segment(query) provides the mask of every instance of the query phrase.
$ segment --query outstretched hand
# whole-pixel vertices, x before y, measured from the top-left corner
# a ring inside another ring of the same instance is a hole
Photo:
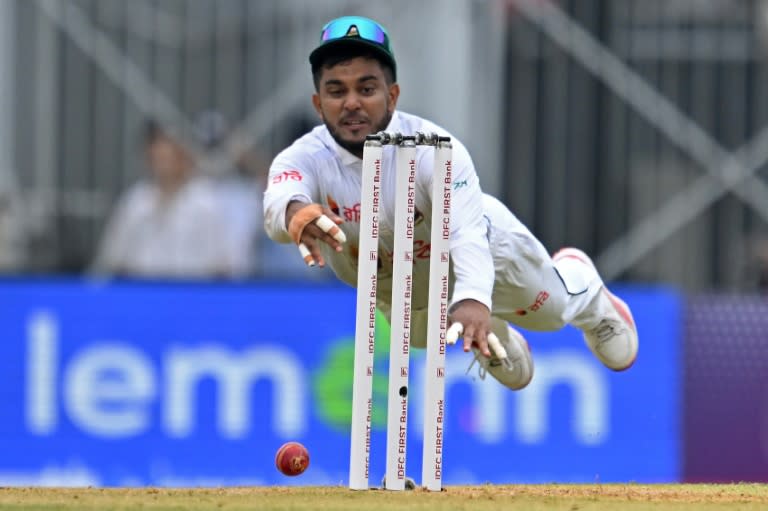
[[[453,327],[454,335],[458,334],[463,340],[463,350],[468,353],[473,345],[477,348],[480,353],[487,357],[491,356],[488,340],[488,335],[491,334],[491,316],[490,311],[487,306],[478,301],[471,299],[466,299],[454,304],[449,314],[449,322],[450,324],[449,333]],[[457,332],[458,329],[453,326],[460,326],[461,332]]]
[[[301,254],[308,266],[314,266],[315,262],[321,267],[325,266],[325,261],[322,255],[320,242],[324,242],[338,252],[342,252],[342,245],[346,240],[344,233],[337,226],[345,222],[342,218],[334,213],[327,207],[321,207],[315,204],[311,205],[297,201],[291,201],[287,207],[286,212],[286,226],[297,244]],[[305,212],[299,213],[302,209],[306,212],[308,207],[322,212],[309,221],[305,219],[298,220],[297,213],[301,216]]]

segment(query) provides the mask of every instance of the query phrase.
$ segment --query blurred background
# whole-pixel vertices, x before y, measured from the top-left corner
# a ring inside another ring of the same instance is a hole
[[[688,0],[533,2],[498,1],[405,2],[194,0],[57,0],[1,1],[2,133],[2,262],[6,273],[78,274],[90,266],[116,200],[134,182],[147,174],[141,139],[142,123],[150,117],[184,131],[201,156],[218,149],[224,154],[201,170],[225,179],[238,171],[238,160],[248,153],[250,166],[239,174],[262,184],[271,157],[318,121],[309,101],[312,89],[307,60],[322,23],[341,12],[363,12],[389,26],[400,67],[403,92],[400,108],[435,119],[465,141],[474,157],[485,189],[505,201],[552,251],[564,245],[577,245],[594,254],[609,279],[672,283],[688,290],[756,290],[768,257],[768,190],[759,178],[768,158],[767,39],[768,8],[763,0]],[[266,273],[261,250],[254,251],[253,276]],[[207,113],[220,117],[220,122],[204,122]]]
[[[270,457],[281,441],[339,434],[328,450],[344,449],[345,398],[327,409],[316,405],[350,382],[323,378],[331,362],[344,365],[353,329],[351,292],[336,285],[330,272],[304,268],[295,249],[268,241],[261,225],[261,198],[271,158],[316,124],[308,57],[326,20],[355,13],[379,20],[389,29],[398,63],[402,110],[428,117],[460,137],[473,155],[483,188],[505,202],[551,251],[570,244],[590,252],[607,281],[621,282],[638,318],[645,356],[628,375],[605,375],[587,358],[574,332],[542,337],[540,389],[502,397],[485,395],[468,376],[456,387],[455,427],[473,438],[454,457],[502,445],[542,464],[492,475],[468,463],[446,474],[447,482],[569,480],[768,480],[768,349],[763,292],[768,286],[768,2],[759,0],[438,0],[373,2],[339,0],[0,0],[0,272],[0,322],[9,363],[0,382],[6,401],[0,444],[10,455],[0,462],[0,484],[286,484],[272,469]],[[286,329],[274,319],[305,297],[347,307],[334,325],[322,316],[285,317]],[[218,409],[218,379],[234,367],[251,388],[235,408]],[[507,403],[520,428],[504,434],[471,395]],[[344,479],[343,462],[330,463],[300,481],[326,484]],[[306,389],[285,387],[264,361],[301,371]],[[234,461],[245,445],[261,454],[260,465]],[[735,438],[716,453],[723,463],[713,469],[711,438]],[[580,409],[576,382],[597,381]],[[597,380],[558,370],[567,358]],[[209,452],[220,452],[231,468],[210,467]],[[282,398],[298,405],[287,411],[274,408]],[[104,447],[122,454],[124,463],[103,454]],[[641,436],[637,453],[621,450]],[[245,370],[235,353],[254,363]],[[198,396],[191,411],[180,405]],[[625,459],[646,458],[634,468]]]

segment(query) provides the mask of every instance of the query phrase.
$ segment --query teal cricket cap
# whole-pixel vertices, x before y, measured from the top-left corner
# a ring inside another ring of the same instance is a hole
[[[392,69],[394,78],[396,79],[396,64],[388,33],[382,25],[371,19],[359,16],[344,16],[330,21],[322,28],[319,45],[310,53],[309,60],[314,70],[321,65],[323,59],[329,51],[346,46],[358,46],[368,49],[374,50],[375,54],[389,64]]]

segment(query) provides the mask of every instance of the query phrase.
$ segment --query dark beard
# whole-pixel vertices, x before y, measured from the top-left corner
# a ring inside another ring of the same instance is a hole
[[[338,145],[362,159],[365,141],[357,142],[352,142],[343,140],[328,122],[324,121],[325,125],[332,137]],[[375,126],[373,133],[377,133],[380,131],[384,131],[390,122],[393,114],[388,112],[379,124],[380,125]]]

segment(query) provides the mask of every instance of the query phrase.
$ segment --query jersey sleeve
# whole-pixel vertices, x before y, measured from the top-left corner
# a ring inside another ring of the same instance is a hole
[[[309,157],[297,157],[283,152],[275,158],[270,167],[263,204],[264,208],[264,223],[265,229],[270,238],[277,242],[287,243],[292,241],[287,231],[285,220],[286,207],[291,200],[299,200],[309,203],[318,202],[318,185],[316,177],[317,172]]]
[[[483,207],[483,196],[478,177],[469,153],[461,143],[454,142],[452,156],[451,202],[451,228],[450,249],[455,279],[451,305],[466,299],[473,299],[484,304],[490,309],[492,308],[492,294],[495,277],[492,255],[490,249],[488,235],[488,226]],[[424,163],[430,167],[428,183],[429,197],[432,197],[432,173],[433,157],[430,152]]]

